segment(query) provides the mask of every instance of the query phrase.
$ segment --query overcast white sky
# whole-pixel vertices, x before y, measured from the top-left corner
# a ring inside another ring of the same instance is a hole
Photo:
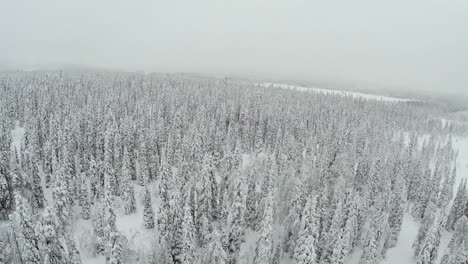
[[[59,65],[76,64],[151,71],[179,71],[211,73],[260,74],[275,77],[293,77],[312,80],[361,81],[419,89],[430,89],[460,91],[468,91],[468,0],[390,0],[386,1],[366,0],[331,0],[325,1],[299,0],[199,0],[185,1],[179,0],[151,1],[87,0],[72,1],[32,0],[0,0],[0,65],[14,67],[30,67],[38,65]]]

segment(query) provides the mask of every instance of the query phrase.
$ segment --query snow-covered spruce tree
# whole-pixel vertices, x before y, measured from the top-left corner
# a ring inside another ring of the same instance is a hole
[[[170,198],[171,200],[170,194],[172,187],[171,180],[172,182],[172,174],[170,166],[167,163],[163,157],[160,174],[159,172],[160,177],[159,192],[158,191],[159,196],[158,213],[157,212],[158,218],[157,217],[158,225],[158,229],[161,236],[165,236],[169,235],[170,229],[169,227],[170,223],[170,218],[171,214],[170,209]]]
[[[104,162],[112,167],[114,166],[114,155],[113,150],[114,152],[113,143],[113,139],[115,131],[114,132],[115,127],[113,126],[114,120],[112,113],[109,113],[107,117],[105,118],[109,119],[105,121],[107,121],[106,128],[104,135]]]
[[[0,219],[5,220],[3,219],[7,219],[13,207],[14,202],[13,201],[13,195],[11,185],[7,179],[6,173],[0,170]]]
[[[75,173],[74,162],[74,158],[72,154],[68,150],[68,146],[65,145],[63,148],[63,157],[61,161],[61,165],[63,178],[64,179],[63,183],[63,187],[64,187],[67,193],[67,201],[71,204],[69,205],[73,205],[74,201],[77,196],[78,193],[74,190],[74,181],[76,177]]]
[[[14,245],[9,239],[9,231],[5,230],[0,230],[0,262],[1,264],[14,263],[14,259],[15,257],[13,251],[14,253]]]
[[[76,244],[71,234],[66,234],[65,238],[68,250],[68,253],[70,261],[71,264],[79,264],[83,263],[81,261],[80,253],[77,248]]]
[[[458,187],[457,192],[448,216],[447,218],[446,225],[445,225],[448,230],[453,230],[458,219],[464,214],[466,202],[466,198],[468,195],[466,189],[466,179],[463,179]]]
[[[301,215],[305,204],[302,197],[303,192],[301,186],[300,182],[296,181],[294,185],[294,196],[292,200],[288,210],[288,214],[284,220],[285,226],[285,237],[283,243],[283,248],[285,252],[288,252],[291,257],[294,253],[295,244],[297,240],[298,235],[301,225]]]
[[[363,253],[361,256],[359,264],[376,264],[380,263],[380,258],[379,254],[380,250],[379,243],[376,233],[375,234],[374,232],[370,234],[366,244],[365,245]]]
[[[84,220],[88,220],[90,217],[90,198],[88,193],[88,189],[86,184],[82,184],[81,192],[80,193],[81,207],[81,213],[82,217]],[[82,186],[84,185],[85,187]]]
[[[166,237],[159,237],[158,248],[157,246],[157,251],[153,252],[154,256],[155,257],[150,257],[150,262],[148,263],[155,264],[174,264],[171,252],[171,248],[168,241]]]
[[[421,225],[418,231],[417,237],[412,246],[414,250],[414,254],[415,256],[419,254],[420,250],[426,239],[426,237],[430,230],[430,229],[432,225],[433,227],[436,216],[437,213],[435,203],[434,205],[431,201],[426,209],[424,215]]]
[[[147,160],[143,152],[142,154],[138,154],[139,173],[138,176],[138,183],[140,186],[144,186],[149,183],[150,179],[149,176],[149,172],[148,167]]]
[[[334,209],[332,205],[332,201],[330,191],[331,187],[331,183],[330,183],[322,178],[320,182],[320,193],[317,198],[317,211],[320,218],[320,224],[318,225],[319,231],[318,242],[316,242],[317,247],[316,254],[320,259],[321,254],[327,250],[328,245],[327,240],[328,236],[326,235],[331,225],[333,218]],[[326,173],[321,177],[325,177]]]
[[[44,263],[55,264],[67,263],[68,259],[67,251],[62,242],[62,232],[59,228],[60,223],[55,214],[54,209],[50,207],[46,207],[41,216],[38,224],[36,228],[36,233],[38,233],[39,240],[44,257]]]
[[[70,210],[70,204],[69,199],[68,190],[66,186],[66,181],[64,175],[63,168],[59,165],[57,169],[55,170],[54,175],[55,180],[54,181],[55,186],[54,187],[52,195],[53,201],[53,205],[56,215],[59,220],[61,228],[69,227],[71,215]]]
[[[44,208],[44,193],[43,191],[41,179],[39,173],[38,165],[34,162],[31,165],[32,188],[32,189],[34,200],[34,206],[38,208]]]
[[[375,206],[371,212],[372,214],[369,219],[370,223],[369,229],[364,241],[363,249],[364,249],[360,259],[360,264],[370,264],[374,263],[376,264],[380,262],[382,258],[382,252],[386,252],[383,250],[383,246],[388,234],[388,228],[386,219],[388,219],[387,213],[384,211],[383,207],[386,200],[385,195],[381,195],[376,198]]]
[[[211,225],[207,218],[206,219],[205,215],[202,215],[200,220],[199,220],[198,237],[198,241],[200,246],[203,247],[209,241],[210,229],[210,225]]]
[[[389,238],[387,243],[389,248],[395,246],[398,239],[400,233],[403,220],[404,212],[406,204],[406,192],[405,181],[403,178],[401,172],[397,176],[394,186],[393,198],[390,204],[391,208],[390,207],[389,219],[388,219],[390,231]]]
[[[252,228],[250,229],[256,230],[257,226],[258,225],[257,220],[259,197],[257,197],[257,185],[255,172],[252,172],[247,174],[247,186],[246,209],[245,213],[246,223],[247,227]]]
[[[144,200],[143,219],[143,227],[146,229],[153,229],[155,224],[154,214],[152,205],[152,201],[150,192],[148,188],[146,188],[145,191]]]
[[[44,144],[43,154],[44,152],[44,158],[42,159],[42,168],[45,175],[45,187],[49,189],[50,185],[51,176],[53,173],[52,161],[52,157],[53,153],[51,147],[51,143],[52,142],[48,141]]]
[[[431,170],[428,166],[423,174],[422,178],[418,179],[417,186],[413,189],[416,189],[414,196],[415,201],[414,205],[412,209],[412,214],[417,220],[421,220],[423,217],[425,209],[430,200],[431,196],[435,193],[431,189]],[[435,174],[439,172],[433,173]]]
[[[104,253],[105,249],[106,235],[106,225],[105,221],[106,221],[105,217],[106,209],[104,205],[103,206],[103,201],[99,201],[95,203],[94,207],[95,209],[92,215],[93,231],[94,231],[95,241],[95,252],[96,254],[100,254]]]
[[[317,196],[312,196],[314,197],[309,198],[302,214],[301,227],[299,231],[299,235],[294,252],[293,259],[293,264],[311,264],[318,263],[317,254],[317,245],[319,237],[319,230],[320,218],[317,211]]]
[[[118,192],[119,188],[117,185],[117,183],[115,171],[110,163],[104,162],[104,174],[105,184],[107,184],[107,187],[105,187],[106,191],[109,190],[110,190],[112,195],[114,196],[118,196],[120,193]]]
[[[120,128],[115,127],[114,130],[113,146],[114,162],[114,167],[117,168],[121,168],[122,166],[122,153],[123,149],[122,144],[123,146],[122,138],[123,138],[120,130],[118,129]],[[114,126],[117,126],[117,122],[116,123],[115,121]]]
[[[351,242],[350,244],[351,238],[352,226],[347,224],[339,233],[339,237],[337,238],[335,246],[334,246],[332,254],[330,258],[330,263],[337,264],[344,264],[348,262],[348,259],[351,248]]]
[[[437,256],[440,243],[440,238],[441,234],[440,234],[442,226],[442,222],[436,219],[433,223],[431,227],[429,228],[428,232],[425,236],[424,242],[421,245],[416,255],[416,264],[435,264],[437,260]]]
[[[122,258],[121,254],[122,250],[122,246],[120,240],[120,234],[117,229],[116,222],[116,216],[113,207],[113,200],[111,188],[106,177],[106,181],[105,202],[104,200],[105,208],[104,214],[105,219],[104,238],[104,251],[106,258],[106,264],[117,264],[122,263]]]
[[[126,148],[124,148],[124,151],[123,158],[121,175],[122,179],[121,179],[123,191],[123,200],[124,204],[125,214],[131,214],[136,212],[136,204],[135,193],[133,183],[131,179],[130,170],[130,161],[128,157],[128,152]]]
[[[196,203],[197,203],[196,213],[195,215],[197,220],[196,222],[198,230],[200,228],[200,224],[199,220],[201,220],[202,214],[210,220],[212,219],[213,213],[212,201],[213,197],[211,185],[211,179],[209,171],[208,164],[204,163],[201,165],[203,166],[200,173],[199,180],[195,183],[197,192],[197,199]]]
[[[109,240],[106,242],[110,244],[108,247],[108,251],[109,250],[107,253],[108,257],[106,259],[106,264],[122,264],[124,263],[123,258],[123,250],[121,242],[120,234],[114,230],[110,232],[109,236]]]
[[[272,264],[281,264],[282,262],[283,256],[283,252],[284,252],[281,244],[278,244],[275,249],[274,254],[272,258]]]
[[[265,204],[264,215],[261,224],[260,238],[257,242],[257,245],[255,253],[254,264],[269,264],[271,261],[271,257],[273,253],[273,209],[273,203],[272,190],[270,189],[269,193],[266,198]]]
[[[438,207],[445,211],[449,205],[453,197],[454,188],[456,177],[457,171],[456,167],[454,167],[452,172],[450,175],[446,175],[443,182],[440,194],[438,200]]]
[[[243,186],[242,179],[237,178],[236,181],[233,200],[228,219],[229,219],[227,234],[227,251],[229,258],[228,263],[232,264],[236,263],[239,252],[241,241],[243,240],[245,224],[244,220],[245,204],[245,195],[243,190]],[[240,174],[236,174],[235,176],[240,177]]]
[[[22,263],[27,264],[40,264],[42,260],[39,249],[38,244],[38,240],[36,235],[34,231],[33,224],[27,202],[23,196],[19,192],[15,192],[15,202],[16,206],[15,217],[15,223],[18,228],[17,232],[20,234],[21,244],[20,242],[21,249],[20,251]]]
[[[99,196],[99,190],[101,185],[100,183],[97,165],[93,157],[90,157],[89,168],[87,172],[87,175],[90,180],[90,190],[91,200],[93,204],[98,200]]]
[[[175,264],[189,264],[194,263],[195,259],[195,251],[196,247],[195,234],[195,227],[193,222],[193,218],[190,206],[186,200],[183,210],[183,216],[177,227],[175,231],[174,238],[174,245],[172,251],[173,258]]]
[[[334,250],[337,245],[337,239],[344,235],[340,233],[344,231],[342,228],[344,224],[344,216],[343,203],[339,193],[334,194],[339,197],[337,201],[333,203],[335,208],[333,215],[332,221],[330,227],[327,232],[323,235],[324,237],[323,244],[324,242],[323,249],[321,256],[321,263],[332,263],[331,261],[332,255]],[[338,191],[342,188],[337,188]]]
[[[441,260],[441,264],[451,264],[462,263],[468,259],[468,216],[462,216],[456,223],[452,238],[448,245],[446,253]]]
[[[209,241],[204,248],[202,253],[200,256],[199,264],[200,263],[225,264],[228,263],[228,258],[226,253],[224,250],[221,240],[221,236],[218,231],[214,227],[213,230],[211,234],[209,234],[208,241]]]

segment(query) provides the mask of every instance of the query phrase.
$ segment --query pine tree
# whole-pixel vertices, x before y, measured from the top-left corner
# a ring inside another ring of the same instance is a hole
[[[416,256],[416,264],[435,264],[437,260],[437,256],[438,250],[440,243],[441,222],[437,220],[433,222],[433,223],[425,237],[423,244],[420,247],[419,251]]]
[[[213,211],[212,202],[213,196],[212,192],[210,175],[208,165],[205,163],[203,163],[203,167],[200,173],[200,180],[196,184],[197,194],[197,198],[196,219],[202,220],[201,219],[202,214],[209,219],[207,220],[211,220],[213,215]],[[197,226],[200,226],[200,224],[197,220]]]
[[[122,251],[123,251],[122,246],[118,232],[111,232],[109,236],[109,241],[107,242],[111,244],[109,248],[109,256],[106,260],[106,264],[124,264],[123,260]]]
[[[0,170],[0,219],[7,219],[9,214],[12,209],[14,203],[13,202],[12,194],[10,191],[11,189],[7,180],[7,176]]]
[[[126,188],[124,195],[125,209],[125,214],[131,214],[136,212],[136,204],[134,188],[132,183],[129,183],[129,184]]]
[[[39,234],[39,241],[43,248],[44,260],[45,263],[56,264],[66,263],[68,260],[68,255],[66,250],[61,242],[61,232],[59,228],[60,223],[56,216],[53,208],[46,207],[42,214],[38,225],[35,232]]]
[[[440,196],[438,200],[439,202],[438,206],[444,210],[449,204],[453,197],[454,183],[455,185],[457,170],[455,166],[454,168],[451,175],[446,175],[445,179],[443,183],[441,193],[440,191]]]
[[[107,184],[108,185],[104,187],[109,190],[113,196],[118,196],[119,194],[118,190],[119,190],[118,186],[117,185],[116,175],[114,170],[111,164],[109,163],[104,162],[104,174],[105,184]]]
[[[117,229],[116,222],[116,216],[114,212],[113,205],[113,198],[111,188],[109,182],[106,177],[105,200],[105,217],[104,240],[105,238],[104,247],[104,251],[106,258],[106,264],[118,264],[122,263],[122,255],[121,257],[122,246],[120,240],[120,235]]]
[[[330,227],[327,232],[323,235],[324,237],[323,243],[324,243],[322,252],[321,257],[323,263],[332,263],[331,258],[334,250],[336,246],[341,246],[335,241],[344,235],[340,233],[344,231],[342,229],[344,216],[343,213],[343,205],[342,201],[339,197],[337,203],[336,201],[336,206]]]
[[[296,182],[294,192],[294,197],[289,207],[288,214],[285,220],[286,228],[285,226],[286,232],[285,238],[283,244],[284,251],[290,253],[291,257],[294,252],[295,245],[301,225],[301,214],[303,210],[304,204],[302,197],[302,191],[300,182]]]
[[[272,264],[280,264],[282,263],[283,255],[283,250],[281,244],[278,244],[276,247],[272,260]]]
[[[34,205],[38,208],[44,208],[44,194],[42,186],[41,179],[39,174],[39,170],[37,164],[34,162],[31,166],[31,170],[33,182],[32,183],[32,188],[34,199]]]
[[[272,196],[271,191],[266,198],[264,214],[261,225],[261,232],[259,240],[257,242],[256,252],[255,253],[254,264],[270,264],[271,256],[273,252],[273,243],[272,238],[273,234],[273,200]]]
[[[160,238],[158,256],[157,260],[158,260],[157,264],[173,264],[174,262],[172,256],[170,247],[168,244],[167,238],[163,236],[163,237]]]
[[[224,250],[223,246],[221,242],[221,237],[217,230],[213,229],[212,233],[210,234],[208,239],[209,241],[207,245],[206,244],[206,248],[203,252],[202,259],[203,261],[200,263],[221,264],[226,264],[228,260],[226,252]]]
[[[441,264],[453,264],[462,263],[468,259],[468,216],[462,216],[456,223],[452,239],[451,240],[448,245],[447,252],[442,259]]]
[[[145,229],[153,229],[155,224],[153,208],[152,209],[151,195],[148,188],[147,187],[145,191],[144,202],[143,219],[144,225],[143,225]]]
[[[242,188],[242,181],[239,179],[237,179],[233,200],[229,215],[230,222],[229,223],[227,233],[227,249],[229,257],[229,263],[232,264],[236,263],[236,261],[239,251],[242,238],[244,234],[244,221],[245,203],[244,194]]]
[[[200,221],[199,220],[200,224],[198,231],[199,233],[199,238],[198,240],[201,247],[202,245],[202,247],[210,240],[208,240],[210,233],[210,223],[206,217],[204,216],[206,215],[202,215]]]
[[[106,241],[106,219],[105,213],[106,215],[106,209],[102,201],[100,201],[95,205],[96,209],[95,212],[92,216],[93,227],[95,238],[95,250],[97,254],[102,254],[105,250],[104,245]]]
[[[82,217],[84,220],[88,220],[90,217],[90,205],[89,196],[87,188],[82,188],[81,196],[82,204],[82,209],[81,213]]]
[[[169,235],[170,217],[170,202],[171,198],[169,194],[171,190],[171,182],[172,176],[171,169],[164,159],[163,159],[161,167],[160,176],[159,193],[158,216],[158,227],[159,233],[163,236]]]
[[[405,181],[400,173],[399,173],[395,182],[394,191],[394,195],[391,204],[389,219],[388,219],[390,230],[389,239],[387,245],[389,248],[395,246],[400,232],[403,220],[404,211],[406,203],[406,194]]]
[[[379,242],[377,236],[375,232],[372,232],[369,237],[367,241],[368,241],[364,247],[364,250],[359,263],[362,264],[378,264],[380,261],[379,253],[380,251],[379,246]]]
[[[130,161],[128,157],[128,152],[126,148],[124,148],[124,150],[122,166],[121,174],[122,180],[121,180],[124,193],[123,194],[123,199],[125,211],[125,214],[131,214],[136,212],[136,206],[135,193],[130,173]]]
[[[466,180],[462,180],[462,181],[458,187],[458,188],[457,192],[447,219],[445,227],[449,230],[453,230],[457,221],[464,213],[467,193],[466,192]]]
[[[68,146],[64,145],[62,162],[61,166],[62,168],[63,180],[64,178],[63,187],[64,187],[66,191],[69,204],[72,205],[74,204],[74,201],[77,195],[78,194],[74,188],[74,183],[76,175],[75,172],[74,161],[74,157],[70,151],[68,150]]]
[[[351,229],[351,227],[346,226],[346,227],[341,230],[340,229],[338,240],[337,238],[336,243],[334,246],[332,254],[330,259],[330,263],[337,264],[343,264],[347,263],[348,256],[350,251]]]
[[[68,250],[70,262],[72,264],[82,264],[80,254],[76,246],[76,244],[71,235],[70,234],[66,236],[68,237],[67,238]]]
[[[429,233],[430,229],[433,224],[435,220],[435,213],[436,211],[434,203],[430,203],[426,209],[421,226],[420,226],[415,242],[413,243],[414,255],[418,255],[423,244],[426,239],[427,234]]]
[[[247,188],[246,209],[245,215],[246,219],[246,225],[254,230],[256,230],[257,224],[257,211],[259,211],[258,205],[257,188],[256,178],[254,174],[252,173],[246,176],[248,177],[247,184]]]
[[[101,185],[99,180],[99,176],[96,162],[95,162],[94,158],[91,157],[91,159],[89,163],[89,168],[87,173],[88,177],[90,180],[90,190],[92,203],[98,199],[99,197],[99,189]]]
[[[412,209],[412,214],[415,218],[419,220],[423,217],[425,209],[430,200],[431,196],[433,193],[431,189],[431,183],[430,185],[431,177],[431,172],[430,168],[427,168],[425,172],[423,173],[424,177],[420,179],[417,185],[418,185],[416,194],[415,195],[415,203]],[[433,173],[437,175],[438,172]]]
[[[64,176],[63,167],[59,166],[55,171],[55,178],[54,182],[55,184],[52,196],[53,197],[55,213],[60,222],[60,225],[63,227],[69,226],[70,218],[71,218],[69,197],[68,192],[65,181],[66,181]]]
[[[317,245],[319,237],[319,223],[320,219],[317,210],[317,196],[313,196],[312,198],[309,198],[302,214],[301,227],[299,233],[299,237],[294,251],[293,260],[293,264],[311,264],[318,263],[317,256]]]
[[[38,246],[38,242],[33,228],[33,224],[31,218],[30,211],[27,206],[27,202],[23,196],[19,192],[15,193],[16,211],[16,223],[18,227],[21,239],[21,255],[22,263],[27,264],[41,264],[41,259],[40,252]]]
[[[185,264],[192,264],[195,260],[195,228],[191,211],[191,208],[186,200],[183,211],[183,217],[178,227],[177,233],[175,236],[175,249],[173,249],[174,263]]]
[[[360,259],[360,264],[375,264],[379,263],[382,257],[382,247],[383,243],[386,239],[386,234],[387,230],[386,223],[387,215],[385,211],[383,211],[383,204],[386,200],[384,194],[383,194],[376,198],[375,207],[372,213],[371,224],[364,242],[364,249]]]
[[[145,186],[148,182],[149,184],[149,173],[147,161],[145,156],[143,155],[145,154],[140,154],[138,158],[139,168],[138,182],[140,186]]]

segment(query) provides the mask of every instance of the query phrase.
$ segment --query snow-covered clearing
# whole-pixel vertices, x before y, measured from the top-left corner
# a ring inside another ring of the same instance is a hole
[[[15,125],[15,128],[11,131],[12,139],[12,148],[15,148],[18,154],[20,152],[21,146],[21,142],[24,136],[25,130],[24,128],[19,126],[19,122],[17,121]]]
[[[413,101],[415,100],[400,98],[392,97],[380,95],[369,94],[357,92],[327,89],[312,87],[307,87],[276,83],[264,82],[256,84],[259,86],[270,87],[288,89],[310,92],[328,94],[338,95],[346,97],[359,98],[370,100],[374,100],[386,102],[402,102]]]

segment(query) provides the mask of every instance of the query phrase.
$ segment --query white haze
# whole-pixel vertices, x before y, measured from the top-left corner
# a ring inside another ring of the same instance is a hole
[[[116,1],[106,0],[56,1],[44,0],[38,1],[0,0],[0,66],[14,68],[47,65],[86,65],[121,69],[170,72],[174,71],[212,73],[298,78],[312,81],[317,79],[376,83],[413,89],[466,92],[468,87],[468,2],[464,0],[436,1],[432,0],[352,1],[275,1],[271,0],[201,1]]]

